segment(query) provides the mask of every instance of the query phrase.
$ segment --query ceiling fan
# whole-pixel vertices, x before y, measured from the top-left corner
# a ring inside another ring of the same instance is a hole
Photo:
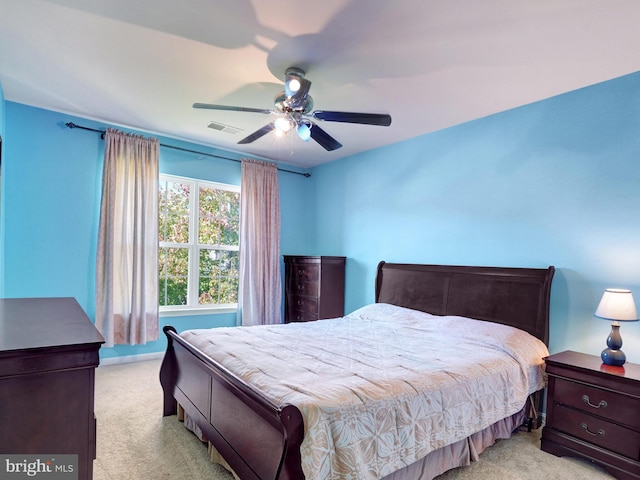
[[[311,82],[305,78],[305,73],[301,68],[291,67],[285,71],[285,90],[274,97],[274,110],[213,104],[194,103],[192,108],[246,112],[276,115],[276,119],[239,141],[238,144],[247,144],[253,142],[273,130],[282,134],[295,130],[302,140],[307,141],[311,138],[328,151],[336,150],[343,145],[321,128],[313,120],[384,126],[389,126],[391,122],[391,116],[387,114],[382,114],[313,110],[313,100],[309,93]]]

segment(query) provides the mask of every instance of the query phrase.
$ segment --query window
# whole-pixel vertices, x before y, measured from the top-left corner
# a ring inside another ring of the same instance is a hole
[[[240,187],[161,174],[159,187],[159,303],[161,312],[173,311],[183,315],[188,310],[198,314],[207,309],[237,309],[239,270],[239,237]]]

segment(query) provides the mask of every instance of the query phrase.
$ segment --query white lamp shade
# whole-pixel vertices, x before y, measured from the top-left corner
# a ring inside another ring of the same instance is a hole
[[[638,321],[638,315],[632,292],[626,289],[619,289],[609,288],[605,290],[594,316],[608,320],[621,321]]]

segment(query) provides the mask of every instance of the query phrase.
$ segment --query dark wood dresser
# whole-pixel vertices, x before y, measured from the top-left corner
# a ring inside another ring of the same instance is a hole
[[[549,356],[546,360],[546,370],[548,374],[548,388],[546,424],[543,428],[541,446],[542,450],[560,456],[576,456],[592,461],[607,470],[613,476],[620,479],[640,479],[640,365],[628,363],[621,367],[612,367],[603,364],[599,356],[568,351]]]
[[[98,352],[104,339],[74,298],[24,298],[20,299],[0,299],[0,454],[78,454],[78,480],[91,480],[96,449],[96,422],[94,414],[94,374],[99,362]]]
[[[326,256],[294,256],[284,255],[285,269],[285,323],[317,320],[344,316],[344,308],[345,272],[346,257]]]

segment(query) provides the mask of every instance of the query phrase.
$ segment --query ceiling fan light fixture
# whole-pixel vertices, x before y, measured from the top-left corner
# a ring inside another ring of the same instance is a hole
[[[300,89],[301,85],[300,80],[296,77],[291,77],[287,82],[286,84],[286,88],[291,95],[294,94]]]
[[[286,102],[289,107],[293,109],[300,109],[305,107],[306,98],[309,92],[311,86],[311,82],[305,78],[305,72],[299,68],[291,67],[285,71],[285,88]]]
[[[296,130],[298,134],[298,135],[303,141],[308,142],[311,137],[311,127],[310,122],[305,121],[305,122],[300,123]]]
[[[276,128],[279,132],[286,133],[291,130],[293,126],[291,122],[288,118],[284,117],[278,117],[280,118],[276,119],[274,123]]]

